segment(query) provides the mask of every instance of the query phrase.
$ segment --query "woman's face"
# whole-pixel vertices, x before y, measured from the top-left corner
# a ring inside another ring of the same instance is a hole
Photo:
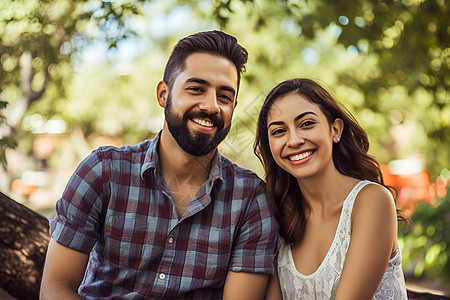
[[[334,168],[332,157],[333,142],[338,142],[342,128],[342,121],[339,119],[330,125],[318,106],[305,98],[295,93],[290,93],[277,99],[272,105],[269,111],[267,122],[269,143],[272,155],[276,163],[283,169],[298,179],[307,178],[317,175],[330,168]]]

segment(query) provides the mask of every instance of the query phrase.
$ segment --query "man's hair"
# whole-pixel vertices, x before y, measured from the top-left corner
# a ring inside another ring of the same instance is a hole
[[[233,63],[236,67],[238,76],[237,81],[237,86],[239,87],[241,73],[245,72],[245,64],[248,58],[248,53],[245,48],[238,44],[237,39],[234,37],[221,31],[214,30],[196,33],[183,38],[174,46],[172,53],[165,68],[163,80],[171,90],[176,78],[185,68],[185,60],[190,54],[197,53],[206,53],[227,59]]]

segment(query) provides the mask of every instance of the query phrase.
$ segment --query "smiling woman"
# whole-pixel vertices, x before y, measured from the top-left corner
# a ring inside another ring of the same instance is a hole
[[[385,187],[378,162],[367,154],[369,144],[367,135],[350,113],[345,109],[324,89],[314,81],[307,79],[293,79],[281,83],[268,94],[259,115],[255,147],[255,152],[262,162],[265,170],[265,177],[275,213],[279,223],[281,237],[276,271],[269,284],[266,299],[388,299],[407,299],[405,283],[401,265],[401,252],[397,243],[397,216],[395,205],[395,194]]]

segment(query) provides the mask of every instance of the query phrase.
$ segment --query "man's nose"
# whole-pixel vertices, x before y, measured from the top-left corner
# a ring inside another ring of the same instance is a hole
[[[200,103],[199,106],[200,109],[206,111],[210,114],[215,114],[220,112],[220,109],[216,92],[209,92]]]

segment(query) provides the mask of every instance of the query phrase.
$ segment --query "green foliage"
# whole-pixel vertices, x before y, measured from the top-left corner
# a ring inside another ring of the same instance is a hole
[[[56,1],[52,0],[5,0],[0,2],[0,80],[3,89],[1,93],[3,98],[9,99],[8,115],[2,107],[1,121],[7,130],[3,130],[0,142],[0,162],[6,163],[5,148],[16,148],[16,140],[25,141],[30,145],[29,140],[35,137],[29,132],[24,132],[22,128],[22,120],[28,114],[33,113],[31,108],[35,102],[40,106],[39,113],[46,119],[50,119],[61,114],[58,109],[67,97],[66,93],[73,75],[73,62],[80,58],[78,54],[87,44],[96,40],[101,40],[110,48],[117,47],[117,41],[133,35],[133,31],[125,24],[127,18],[140,14],[137,6],[145,1],[139,0],[134,0],[115,2],[108,1],[60,0]]]
[[[413,118],[423,125],[431,143],[436,147],[436,141],[450,141],[450,114],[448,110],[450,103],[450,54],[448,46],[450,42],[450,20],[448,16],[450,12],[449,2],[438,0],[412,1],[395,1],[391,2],[359,0],[350,4],[346,1],[341,1],[321,1],[318,10],[326,10],[329,17],[337,21],[343,16],[348,17],[348,24],[342,24],[342,33],[338,41],[347,47],[356,46],[360,52],[366,51],[377,56],[380,70],[373,77],[366,81],[356,81],[365,95],[365,106],[375,111],[390,111],[382,108],[382,104],[389,103],[391,91],[399,86],[404,87],[403,100],[399,99],[393,103],[399,113],[401,122],[407,122]],[[428,165],[435,176],[442,166],[435,161],[429,160]],[[328,21],[321,17],[319,22],[323,26]],[[425,106],[423,102],[424,98],[430,100]],[[423,114],[424,109],[434,115]],[[444,166],[448,166],[450,162],[447,158]],[[449,153],[442,153],[446,157],[450,157]],[[345,76],[341,81],[346,82]],[[356,78],[349,78],[351,82]]]
[[[0,2],[0,80],[3,86],[4,92],[11,101],[11,105],[15,105],[19,100],[24,102],[24,107],[28,108],[32,103],[41,99],[47,91],[51,91],[47,98],[52,100],[53,105],[49,105],[46,113],[49,117],[56,112],[52,109],[55,102],[60,101],[65,98],[66,89],[73,73],[71,62],[81,48],[94,39],[100,39],[106,42],[110,48],[115,47],[118,40],[125,38],[133,34],[132,30],[124,26],[125,18],[139,13],[136,4],[143,1],[137,0],[114,3],[107,1],[76,1],[68,0],[50,1],[30,0],[24,1],[6,0]],[[11,125],[15,130],[19,130],[18,124],[24,115],[20,115],[11,120]]]
[[[82,127],[86,136],[95,135],[102,135],[110,137],[119,137],[125,143],[136,143],[154,136],[162,127],[163,110],[159,107],[155,97],[155,87],[160,79],[160,66],[151,64],[151,56],[147,55],[127,64],[133,72],[120,75],[117,70],[104,64],[99,64],[79,72],[74,78],[70,91],[71,98],[58,106],[59,115],[73,127]],[[33,107],[32,109],[39,113],[39,107]],[[153,55],[159,50],[153,49]],[[95,107],[95,109],[85,109],[88,107]]]
[[[17,144],[15,140],[11,138],[4,136],[0,134],[0,164],[4,165],[6,167],[7,163],[5,152],[7,148],[14,149],[16,148]],[[4,124],[5,126],[5,117],[3,113],[3,110],[7,108],[8,102],[4,101],[0,101],[0,130]],[[1,88],[0,90],[0,94],[2,92]]]
[[[448,186],[447,195],[443,198],[437,198],[435,203],[431,205],[423,202],[419,203],[412,217],[413,227],[408,233],[399,233],[399,244],[402,250],[403,260],[403,268],[407,276],[419,278],[433,278],[440,277],[450,283],[450,227],[448,226],[450,219],[450,189]]]

